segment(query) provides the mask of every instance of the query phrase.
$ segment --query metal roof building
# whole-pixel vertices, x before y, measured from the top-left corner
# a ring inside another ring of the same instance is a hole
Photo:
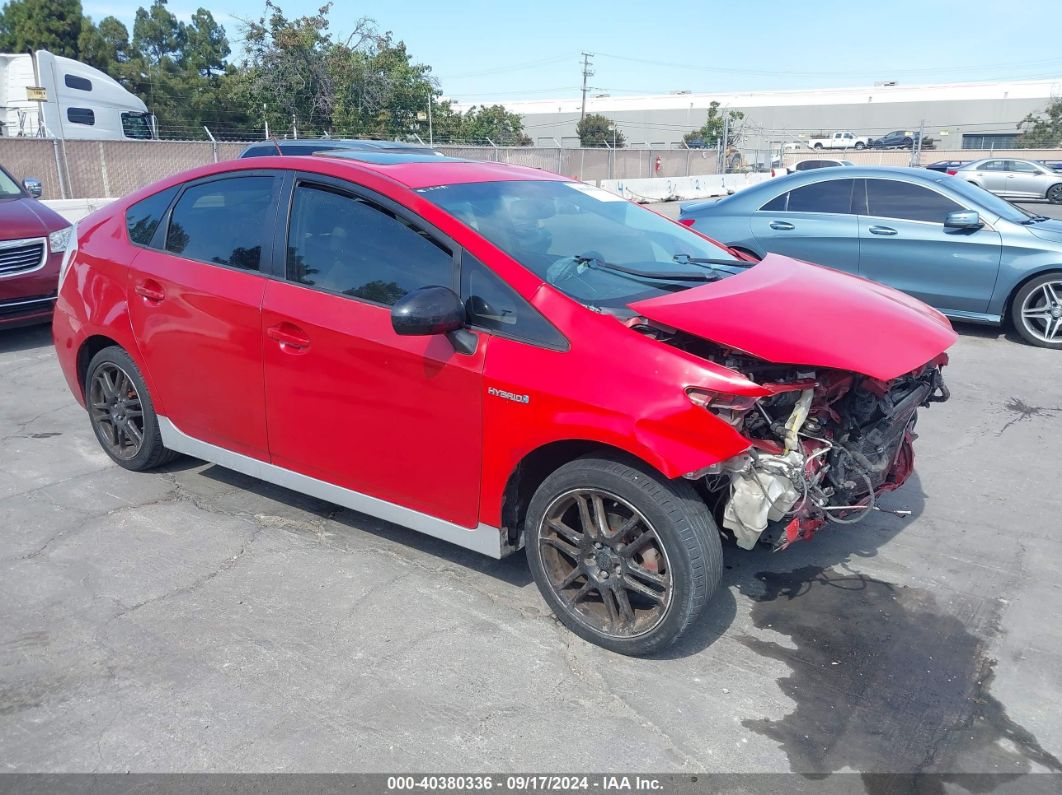
[[[649,96],[588,96],[586,113],[600,113],[615,121],[630,146],[682,146],[683,135],[703,125],[711,101],[717,101],[721,107],[745,112],[742,129],[746,146],[762,146],[806,139],[811,133],[844,130],[875,137],[893,130],[917,130],[924,121],[926,134],[948,149],[1003,147],[1012,146],[1018,123],[1028,114],[1042,111],[1052,99],[1062,95],[1062,77],[1052,79],[924,85],[884,84],[862,87],[793,91],[719,93],[684,92]],[[578,146],[576,127],[580,113],[580,97],[565,99],[502,102],[508,110],[523,115],[525,130],[538,145]]]

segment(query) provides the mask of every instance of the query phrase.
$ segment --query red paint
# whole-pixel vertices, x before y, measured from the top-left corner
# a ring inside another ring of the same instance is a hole
[[[757,266],[726,280],[632,304],[633,309],[651,320],[691,333],[773,362],[834,368],[862,373],[885,381],[894,378],[923,365],[953,344],[957,337],[946,318],[918,300],[886,286],[772,253]]]
[[[762,397],[773,391],[721,366],[643,335],[609,316],[589,310],[551,287],[412,189],[445,183],[508,179],[566,179],[540,171],[488,163],[431,163],[379,166],[326,157],[272,157],[217,164],[169,178],[97,212],[79,225],[79,250],[60,291],[54,334],[61,367],[78,400],[83,401],[76,354],[96,334],[126,347],[141,368],[158,411],[186,433],[241,453],[461,524],[501,526],[505,488],[522,460],[549,444],[575,441],[607,446],[643,460],[668,477],[678,477],[746,450],[751,441],[686,396],[689,387],[715,394]],[[128,205],[163,188],[195,177],[246,169],[295,169],[335,176],[378,192],[409,208],[489,267],[555,325],[569,341],[569,350],[552,350],[480,332],[473,355],[458,354],[445,337],[400,337],[391,330],[388,308],[314,290],[260,274],[225,269],[130,245],[123,216]],[[744,275],[637,306],[644,315],[766,358],[854,370],[883,378],[920,366],[942,352],[955,337],[945,321],[929,308],[883,287],[792,261],[769,257]],[[488,393],[489,388],[528,397],[517,403]],[[837,296],[833,310],[820,308],[830,294]]]

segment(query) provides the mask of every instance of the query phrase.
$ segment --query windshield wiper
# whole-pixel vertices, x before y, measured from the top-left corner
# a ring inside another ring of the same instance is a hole
[[[1024,221],[1020,222],[1024,225],[1029,225],[1035,223],[1044,221],[1049,220],[1049,217],[1041,215],[1034,215]]]
[[[673,255],[673,259],[680,264],[689,264],[715,266],[746,267],[757,263],[748,262],[737,259],[707,258],[699,257],[694,257],[684,253]]]
[[[653,280],[670,281],[714,281],[721,277],[708,273],[698,273],[683,271],[645,271],[632,268],[622,265],[605,261],[599,258],[582,255],[577,255],[571,258],[576,262],[595,269],[610,271],[630,276]]]

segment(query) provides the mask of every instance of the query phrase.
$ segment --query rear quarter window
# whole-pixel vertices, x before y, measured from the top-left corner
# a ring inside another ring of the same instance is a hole
[[[131,242],[144,246],[150,246],[160,222],[178,190],[180,186],[175,186],[131,205],[126,212],[126,226]]]

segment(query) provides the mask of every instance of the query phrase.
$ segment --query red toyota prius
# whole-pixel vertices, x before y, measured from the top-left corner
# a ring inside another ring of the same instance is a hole
[[[674,641],[693,622],[719,584],[723,536],[742,549],[761,544],[785,547],[832,521],[850,523],[873,511],[878,494],[901,486],[913,469],[913,429],[918,408],[948,397],[940,372],[955,336],[943,315],[900,292],[841,273],[775,255],[755,264],[698,233],[592,186],[534,169],[417,155],[351,152],[235,161],[175,175],[83,219],[63,264],[53,333],[62,368],[103,449],[123,468],[146,471],[182,452],[499,558],[525,547],[534,578],[557,617],[581,637],[623,654],[648,654]]]

